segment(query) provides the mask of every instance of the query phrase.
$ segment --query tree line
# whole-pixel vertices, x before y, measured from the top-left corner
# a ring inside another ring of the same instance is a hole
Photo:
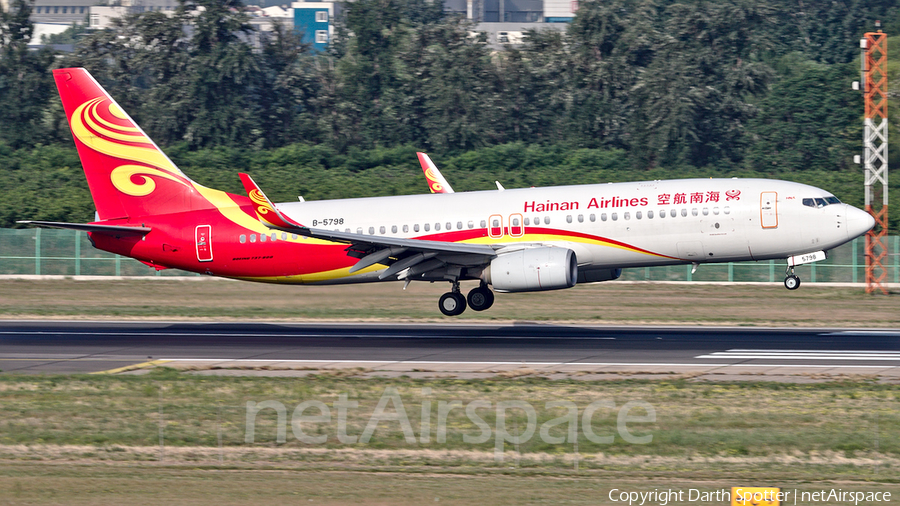
[[[900,33],[900,0],[821,2],[786,0],[589,0],[580,2],[578,12],[565,31],[530,31],[522,45],[495,51],[465,18],[443,12],[442,3],[426,0],[361,0],[344,4],[330,48],[320,54],[301,42],[300,35],[283,25],[261,35],[258,50],[248,43],[253,30],[239,0],[181,0],[173,15],[148,12],[119,19],[111,29],[81,34],[71,54],[27,50],[32,31],[29,0],[12,0],[10,11],[0,14],[0,158],[7,152],[30,164],[35,154],[73,146],[49,70],[69,66],[85,66],[160,145],[186,161],[197,153],[245,153],[246,162],[269,167],[267,160],[299,151],[325,153],[313,167],[341,167],[357,175],[385,153],[424,150],[451,161],[468,155],[544,151],[557,157],[543,162],[533,180],[572,181],[565,177],[570,153],[594,153],[588,159],[617,159],[612,178],[605,165],[590,165],[609,180],[638,179],[662,172],[666,178],[701,173],[715,175],[763,174],[776,177],[803,172],[815,179],[862,177],[851,157],[861,151],[862,96],[848,87],[859,78],[859,38],[880,19],[887,33]],[[484,170],[515,170],[486,159]],[[395,189],[402,194],[420,190],[412,186]],[[900,148],[888,150],[900,162]],[[333,195],[316,187],[311,194]],[[222,167],[229,174],[242,166]],[[493,180],[479,175],[470,181]]]

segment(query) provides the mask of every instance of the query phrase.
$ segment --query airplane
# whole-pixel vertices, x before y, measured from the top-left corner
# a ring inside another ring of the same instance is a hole
[[[19,223],[87,231],[95,248],[130,257],[156,269],[175,268],[209,275],[259,282],[310,284],[339,284],[388,281],[450,282],[451,290],[440,297],[438,307],[445,316],[459,316],[467,307],[480,312],[494,304],[494,292],[526,292],[569,288],[576,285],[617,279],[624,268],[666,265],[787,259],[784,286],[793,290],[801,285],[793,267],[824,259],[827,251],[865,233],[875,225],[870,214],[843,203],[827,191],[800,183],[763,179],[683,179],[315,201],[272,203],[248,174],[240,174],[248,196],[232,194],[199,185],[179,169],[84,68],[55,69],[53,73],[96,208],[96,221],[85,223],[23,221]],[[460,281],[479,281],[466,297],[460,291]]]

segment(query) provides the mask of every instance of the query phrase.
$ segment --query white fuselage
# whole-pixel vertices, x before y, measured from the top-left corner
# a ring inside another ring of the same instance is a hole
[[[863,211],[838,202],[830,193],[812,186],[776,180],[736,179],[692,179],[536,188],[287,203],[276,205],[284,213],[305,226],[380,236],[489,244],[506,248],[539,245],[565,246],[576,252],[579,269],[617,268],[689,263],[763,260],[834,248],[864,233],[872,227],[872,218]]]

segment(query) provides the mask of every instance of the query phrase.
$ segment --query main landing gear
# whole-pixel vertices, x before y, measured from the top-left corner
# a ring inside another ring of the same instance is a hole
[[[494,295],[490,289],[483,284],[469,292],[468,297],[463,296],[460,292],[459,281],[452,282],[452,290],[442,295],[439,300],[439,308],[442,313],[447,316],[456,316],[462,314],[465,310],[467,305],[476,311],[483,311],[491,307],[494,301]]]
[[[789,290],[795,290],[800,287],[801,281],[799,277],[794,274],[794,266],[789,266],[786,271],[786,277],[784,281],[784,286]]]

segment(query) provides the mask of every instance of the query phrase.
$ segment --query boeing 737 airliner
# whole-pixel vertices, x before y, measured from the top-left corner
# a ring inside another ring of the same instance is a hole
[[[558,289],[619,278],[623,268],[661,265],[787,259],[785,286],[793,290],[800,285],[793,266],[824,259],[827,251],[869,231],[875,224],[870,214],[842,203],[827,191],[798,183],[759,179],[697,179],[519,189],[272,204],[247,174],[240,175],[249,196],[230,194],[202,186],[183,174],[84,68],[55,69],[54,76],[96,207],[97,220],[86,224],[30,221],[22,223],[87,231],[95,248],[128,256],[157,269],[173,268],[231,278],[275,283],[330,284],[404,280],[449,282],[452,288],[438,302],[443,315],[459,315],[468,307],[479,312],[492,306],[495,292],[520,292]],[[477,280],[481,283],[464,297],[459,290],[460,280]]]

